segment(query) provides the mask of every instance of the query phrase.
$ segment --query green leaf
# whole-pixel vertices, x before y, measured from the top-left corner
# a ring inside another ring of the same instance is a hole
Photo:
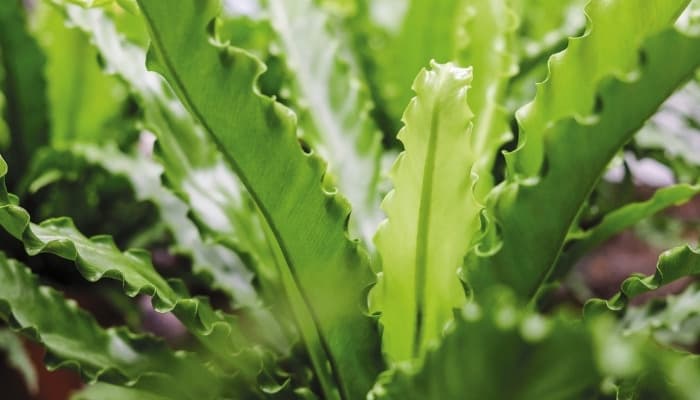
[[[6,111],[5,110],[7,106],[7,100],[3,92],[4,90],[4,72],[2,58],[2,53],[0,50],[0,151],[6,152],[11,142],[10,130],[5,120]]]
[[[93,43],[99,51],[108,69],[122,79],[138,99],[144,111],[144,123],[146,128],[155,133],[158,139],[156,151],[163,166],[166,183],[187,202],[199,225],[215,239],[223,237],[239,251],[250,255],[254,260],[255,271],[263,287],[262,295],[270,300],[269,292],[279,292],[279,278],[275,259],[265,236],[257,210],[240,182],[206,134],[185,109],[159,75],[145,70],[146,51],[121,38],[112,21],[100,10],[86,10],[66,4],[62,1],[53,1],[65,10],[68,21],[91,36]],[[128,64],[122,60],[132,60]]]
[[[700,356],[661,346],[649,335],[644,332],[625,332],[618,321],[609,315],[587,315],[586,322],[591,331],[598,368],[605,378],[601,386],[603,394],[614,395],[620,400],[645,399],[694,399],[699,391],[698,380],[700,376]]]
[[[191,298],[179,282],[173,282],[174,286],[165,281],[156,271],[152,264],[149,253],[139,250],[120,251],[109,236],[96,236],[89,239],[79,232],[71,220],[67,218],[50,219],[39,225],[30,222],[30,217],[26,210],[17,205],[18,199],[7,192],[4,181],[8,166],[0,156],[0,225],[15,238],[22,241],[28,254],[50,253],[74,262],[80,273],[89,281],[96,281],[105,278],[116,279],[122,281],[125,293],[132,297],[142,293],[152,296],[154,308],[161,312],[173,312],[180,320],[221,362],[255,375],[259,369],[256,361],[252,360],[238,359],[235,355],[248,344],[247,339],[242,336],[235,319],[213,310],[204,298]]]
[[[628,308],[619,323],[624,334],[643,333],[649,332],[656,341],[669,346],[673,345],[691,348],[697,344],[700,337],[700,291],[697,284],[692,284],[681,293],[677,295],[670,295],[663,298],[652,300],[642,306],[632,306]]]
[[[367,398],[376,400],[381,399],[560,399],[564,400],[604,398],[617,394],[619,399],[655,398],[672,399],[693,399],[697,391],[697,380],[700,373],[700,357],[657,345],[644,332],[624,332],[617,321],[609,314],[590,316],[584,321],[573,318],[560,310],[549,316],[533,313],[531,309],[520,306],[511,292],[495,287],[481,295],[479,304],[471,302],[458,311],[442,342],[428,352],[422,364],[400,364],[382,374]]]
[[[378,30],[368,42],[374,61],[374,73],[370,77],[377,82],[384,105],[393,119],[398,120],[406,105],[413,96],[410,85],[419,71],[433,59],[441,63],[455,60],[458,49],[458,33],[467,17],[463,0],[448,0],[437,2],[426,0],[412,0],[408,2],[385,1],[369,2],[370,15]]]
[[[626,205],[605,215],[600,223],[576,236],[574,240],[570,241],[558,260],[552,278],[558,278],[565,274],[582,257],[618,233],[632,226],[640,221],[674,205],[680,205],[690,200],[700,192],[700,185],[679,184],[657,190],[651,198],[647,200]]]
[[[46,97],[46,85],[43,71],[45,59],[35,40],[28,32],[22,0],[5,0],[0,7],[0,59],[4,75],[3,90],[6,102],[5,109],[5,119],[10,130],[11,146],[8,153],[10,162],[17,167],[12,175],[7,177],[10,187],[16,185],[33,152],[39,147],[48,143],[49,118]]]
[[[220,381],[200,362],[192,356],[171,351],[163,342],[148,336],[137,336],[122,328],[102,329],[91,315],[78,308],[75,302],[66,300],[55,290],[39,285],[35,276],[23,265],[0,254],[0,317],[7,321],[13,329],[21,331],[44,345],[47,349],[46,364],[51,370],[66,367],[78,369],[83,377],[89,381],[103,380],[111,383],[151,387],[172,398],[183,399],[209,398],[220,391]]]
[[[113,146],[101,147],[84,145],[74,147],[72,152],[86,158],[90,163],[99,165],[113,174],[127,177],[133,186],[137,199],[145,201],[150,201],[158,207],[161,220],[167,225],[174,238],[180,253],[192,255],[194,271],[210,275],[212,287],[222,290],[235,300],[234,307],[243,307],[239,312],[250,313],[256,324],[256,334],[279,353],[287,353],[291,345],[271,313],[266,310],[258,297],[252,284],[252,274],[246,270],[242,261],[235,252],[220,244],[204,242],[193,222],[188,217],[189,207],[173,193],[161,184],[162,167],[154,161],[143,156],[127,156]]]
[[[588,301],[585,306],[585,314],[600,313],[607,309],[614,311],[621,311],[626,308],[630,300],[639,295],[656,289],[683,277],[692,276],[700,274],[700,251],[687,246],[680,246],[663,252],[659,258],[655,273],[649,276],[635,275],[627,279],[622,283],[620,291],[608,300],[594,299]]]
[[[296,333],[291,325],[293,321],[282,291],[277,262],[262,228],[258,212],[239,180],[225,163],[221,154],[205,135],[202,129],[186,111],[160,76],[145,69],[146,51],[121,38],[112,21],[100,10],[86,10],[56,1],[62,7],[71,23],[91,36],[93,43],[99,51],[108,69],[122,79],[130,88],[144,109],[144,125],[158,136],[158,158],[163,168],[142,157],[135,160],[127,160],[114,149],[82,148],[83,155],[113,172],[129,177],[139,197],[147,198],[159,207],[162,219],[170,226],[180,251],[192,254],[195,271],[207,273],[213,277],[212,284],[228,293],[242,306],[248,309],[259,324],[257,336],[265,338],[277,353],[289,353],[290,340]],[[259,296],[251,285],[252,275],[245,268],[239,256],[222,244],[212,243],[223,236],[239,252],[254,260],[253,265],[261,286]],[[186,204],[160,183],[161,174],[172,188],[186,200]],[[205,233],[201,234],[188,218],[191,211],[199,225],[204,227]],[[264,307],[271,306],[275,319]]]
[[[170,228],[181,252],[192,254],[195,271],[207,273],[213,277],[212,284],[230,294],[244,309],[238,311],[247,320],[245,330],[255,343],[261,343],[278,355],[287,355],[297,334],[289,304],[280,281],[276,257],[260,224],[257,210],[239,181],[222,158],[220,153],[175,97],[160,76],[145,69],[145,50],[125,40],[116,32],[112,21],[100,10],[86,10],[56,1],[63,9],[71,23],[91,36],[93,43],[100,52],[108,70],[120,77],[130,88],[143,108],[146,127],[158,136],[158,159],[164,168],[143,157],[128,160],[113,149],[83,148],[78,152],[113,172],[127,176],[133,184],[138,197],[147,198],[159,207],[161,217]],[[223,236],[239,252],[245,254],[248,261],[252,258],[257,274],[259,296],[252,290],[250,273],[244,270],[239,257],[224,245],[215,242]],[[160,183],[162,172],[166,182],[177,191],[189,205],[184,203]],[[188,218],[190,211],[205,231],[201,234]]]
[[[457,54],[459,62],[463,65],[471,65],[474,70],[474,77],[470,91],[470,107],[474,114],[474,129],[471,136],[471,149],[476,158],[472,171],[478,175],[479,180],[476,186],[477,199],[484,199],[493,186],[492,170],[499,148],[512,137],[509,124],[509,116],[503,106],[508,81],[517,71],[517,62],[513,49],[514,30],[516,26],[515,16],[509,8],[505,0],[481,0],[469,2],[466,6],[466,15],[464,24],[460,29]]]
[[[416,95],[407,108],[403,118],[405,125],[398,136],[406,149],[399,157],[390,173],[395,188],[387,196],[382,206],[389,217],[378,232],[375,240],[382,264],[382,275],[373,295],[373,307],[382,313],[380,320],[383,326],[383,351],[391,361],[404,361],[423,354],[429,345],[440,338],[444,327],[452,316],[452,308],[461,306],[465,301],[464,291],[458,278],[457,271],[479,227],[479,207],[471,192],[475,181],[468,169],[476,157],[471,146],[472,113],[467,103],[468,89],[472,79],[472,70],[460,68],[451,63],[439,64],[432,62],[429,70],[421,70],[413,85]]]
[[[349,210],[337,195],[323,192],[321,183],[324,171],[319,159],[304,154],[296,140],[294,115],[281,105],[259,94],[254,84],[264,68],[261,62],[243,50],[214,43],[206,32],[219,6],[219,1],[181,0],[167,4],[156,0],[139,1],[153,39],[151,65],[165,76],[188,108],[217,143],[260,209],[312,317],[342,398],[361,398],[366,392],[380,368],[377,325],[366,313],[364,291],[373,279],[366,257],[360,253],[357,244],[347,240],[346,222]]]
[[[46,2],[41,1],[36,14],[34,31],[47,58],[46,73],[48,85],[48,98],[51,108],[51,145],[59,147],[65,147],[76,141],[87,142],[104,142],[110,139],[119,139],[124,142],[124,129],[119,125],[127,125],[118,119],[123,113],[127,92],[116,78],[103,74],[98,62],[98,54],[90,44],[88,38],[77,30],[66,27],[64,17]],[[10,165],[15,166],[10,159]]]
[[[636,77],[639,60],[638,49],[645,39],[669,26],[688,4],[689,0],[651,0],[640,5],[620,0],[610,1],[592,0],[585,9],[590,21],[586,33],[580,37],[570,39],[566,50],[551,57],[549,61],[549,74],[546,80],[538,86],[535,99],[517,112],[520,129],[519,148],[508,156],[513,180],[530,178],[539,175],[544,161],[545,133],[549,125],[564,118],[585,118],[594,116],[597,90],[601,81],[609,76],[631,81]]]
[[[569,37],[583,35],[587,19],[584,9],[589,0],[516,0],[509,3],[519,18],[515,42],[519,59],[519,73],[509,82],[507,106],[509,112],[513,112],[530,101],[535,96],[537,83],[545,80],[548,72],[548,62],[549,57],[564,50],[567,46]]]
[[[18,371],[24,380],[29,393],[34,394],[38,393],[38,376],[31,359],[20,338],[14,333],[6,329],[0,330],[0,351],[5,354],[6,364]]]
[[[88,386],[71,396],[71,400],[167,400],[167,397],[137,389],[119,386],[103,383],[96,383]]]
[[[157,229],[158,219],[154,207],[136,199],[128,181],[86,162],[82,157],[78,157],[69,151],[45,147],[35,153],[30,166],[24,173],[21,186],[26,189],[22,194],[23,202],[30,205],[33,219],[40,221],[58,216],[68,216],[88,236],[108,231],[118,245],[125,245],[150,229]]]
[[[380,196],[377,191],[377,182],[379,178],[379,158],[381,150],[379,131],[368,114],[372,106],[365,86],[359,79],[356,60],[349,59],[351,53],[338,39],[338,35],[332,35],[329,18],[312,0],[271,0],[268,5],[271,24],[277,33],[289,68],[294,74],[294,87],[298,95],[295,100],[300,118],[299,125],[304,139],[329,163],[327,171],[335,177],[338,188],[348,199],[353,208],[350,220],[351,233],[364,239],[369,243],[382,217],[379,207]],[[302,43],[299,38],[310,38]]]
[[[107,5],[114,2],[116,0],[67,0],[73,3],[77,4],[83,7],[98,7],[102,6]]]
[[[649,39],[639,51],[645,56],[629,83],[610,78],[600,85],[597,96],[600,107],[597,113],[589,118],[566,118],[550,125],[539,134],[545,139],[546,147],[539,150],[546,150],[546,167],[539,176],[522,181],[510,173],[507,182],[499,186],[491,198],[489,207],[499,229],[502,246],[494,256],[483,259],[479,265],[473,265],[467,279],[476,286],[481,286],[494,277],[512,287],[521,295],[526,297],[534,295],[538,288],[549,276],[568,233],[590,192],[613,157],[663,101],[679,86],[689,79],[700,64],[700,38],[688,36],[670,29]],[[492,275],[490,278],[476,278],[478,274]],[[600,60],[604,53],[595,53]],[[563,93],[574,93],[566,88]],[[583,37],[579,43],[583,43],[588,37]],[[676,61],[672,64],[668,63],[669,58]],[[545,209],[548,218],[542,217]]]
[[[520,16],[520,22],[518,28],[518,49],[526,65],[537,61],[544,56],[545,60],[551,54],[550,49],[557,46],[557,44],[576,34],[585,24],[584,5],[589,1],[583,0],[515,0],[513,6]]]
[[[373,400],[386,399],[511,399],[515,400],[536,399],[582,399],[594,391],[600,380],[594,358],[593,343],[586,327],[579,321],[575,321],[562,316],[551,318],[529,313],[518,307],[506,296],[500,295],[483,307],[471,302],[455,315],[455,321],[441,343],[427,354],[423,363],[419,368],[399,366],[381,376],[368,398]]]

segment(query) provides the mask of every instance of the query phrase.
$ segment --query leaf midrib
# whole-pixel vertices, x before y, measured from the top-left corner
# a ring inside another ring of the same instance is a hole
[[[423,312],[425,292],[425,281],[427,269],[430,226],[430,219],[432,208],[432,201],[433,183],[435,168],[437,142],[440,124],[439,113],[440,104],[438,100],[433,106],[431,112],[430,128],[428,145],[423,172],[418,221],[416,236],[415,271],[416,320],[414,343],[413,351],[414,357],[418,357],[420,353],[424,327],[423,320]]]

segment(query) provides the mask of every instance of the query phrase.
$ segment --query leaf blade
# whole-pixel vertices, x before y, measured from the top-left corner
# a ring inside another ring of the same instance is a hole
[[[429,343],[438,339],[446,322],[451,319],[451,307],[458,307],[466,300],[456,272],[477,230],[480,208],[471,193],[475,180],[469,172],[469,166],[476,157],[471,146],[472,113],[467,103],[467,92],[472,80],[472,70],[456,67],[453,63],[443,64],[432,62],[430,69],[421,71],[413,85],[416,95],[407,108],[403,118],[405,125],[398,137],[404,144],[406,150],[400,155],[390,173],[395,189],[388,194],[383,204],[388,217],[377,233],[375,240],[382,263],[382,277],[373,298],[377,303],[374,307],[382,312],[380,319],[383,325],[383,351],[393,361],[405,361],[424,353]]]
[[[357,61],[349,58],[350,53],[337,38],[329,32],[329,19],[320,8],[308,0],[298,0],[286,1],[274,0],[268,3],[271,24],[278,34],[290,70],[294,73],[294,84],[299,95],[295,102],[304,104],[303,109],[298,111],[304,136],[328,163],[329,172],[336,177],[338,189],[346,196],[353,208],[350,224],[351,231],[369,243],[381,218],[377,188],[379,173],[380,142],[379,131],[367,113],[372,107],[367,91],[355,70]],[[298,39],[302,37],[314,39],[303,44]]]
[[[311,313],[340,390],[341,396],[347,398],[361,397],[370,386],[380,366],[376,325],[364,312],[363,290],[372,280],[366,257],[360,254],[356,244],[346,238],[347,207],[333,194],[324,193],[321,188],[323,170],[318,159],[303,154],[296,140],[294,116],[290,111],[271,99],[260,95],[254,85],[262,70],[261,62],[240,49],[212,45],[206,31],[219,5],[218,1],[197,2],[182,0],[174,7],[157,1],[143,0],[140,4],[153,39],[151,66],[166,77],[183,101],[217,143],[259,207],[276,240]],[[215,102],[210,99],[213,93],[217,93]],[[204,73],[209,79],[200,79]]]
[[[45,59],[36,42],[27,29],[23,6],[20,0],[5,1],[0,8],[0,48],[4,79],[2,83],[4,87],[6,121],[10,131],[11,146],[10,159],[12,163],[17,165],[17,172],[7,177],[9,184],[14,187],[19,181],[19,172],[27,166],[31,154],[37,147],[48,143],[49,113],[46,98],[46,84],[43,73]]]
[[[500,229],[502,246],[494,256],[482,259],[481,267],[472,268],[470,273],[473,280],[485,279],[482,283],[494,279],[507,283],[523,296],[533,296],[539,287],[550,275],[570,227],[593,186],[598,180],[611,159],[655,110],[676,88],[689,79],[700,64],[697,49],[700,44],[700,38],[685,35],[671,28],[649,39],[641,49],[646,56],[636,79],[626,83],[612,78],[604,82],[597,91],[602,107],[593,120],[564,119],[550,126],[543,134],[546,139],[547,170],[544,175],[532,180],[519,181],[511,175],[508,182],[501,185],[490,201],[489,208]],[[551,219],[543,220],[536,217],[541,211],[545,204]],[[671,66],[666,61],[669,57],[678,58],[680,62]],[[578,176],[576,182],[572,183],[570,176]],[[494,275],[477,277],[481,273]]]
[[[214,310],[204,298],[191,298],[178,281],[173,281],[174,287],[159,275],[152,264],[149,253],[138,249],[121,252],[109,236],[85,237],[69,218],[57,218],[48,220],[38,225],[31,222],[29,213],[17,203],[19,199],[7,192],[4,179],[7,172],[7,165],[0,155],[0,225],[11,235],[23,243],[28,254],[50,253],[73,262],[83,277],[92,282],[105,278],[116,279],[122,281],[125,293],[133,298],[138,294],[146,294],[152,297],[154,308],[162,313],[172,311],[197,338],[225,364],[236,365],[244,370],[249,367],[256,372],[257,366],[236,360],[234,356],[247,342],[236,327],[235,319]]]
[[[28,268],[13,260],[8,259],[1,253],[0,258],[0,300],[2,318],[8,320],[13,328],[21,331],[42,342],[49,349],[48,366],[53,369],[68,366],[78,367],[82,375],[91,381],[104,380],[119,384],[133,384],[145,379],[156,388],[176,398],[191,399],[201,396],[211,396],[220,389],[218,379],[193,357],[172,352],[164,343],[151,337],[137,336],[121,328],[102,329],[88,313],[77,308],[76,304],[67,301],[56,291],[38,285],[36,277],[29,272]],[[196,377],[189,383],[184,377],[194,373]]]

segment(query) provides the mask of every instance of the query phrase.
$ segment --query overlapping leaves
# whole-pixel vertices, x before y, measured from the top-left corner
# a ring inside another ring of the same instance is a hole
[[[372,106],[357,70],[357,60],[348,59],[351,55],[349,48],[343,48],[343,43],[331,34],[328,16],[310,0],[274,0],[269,3],[270,22],[278,35],[288,67],[294,75],[295,101],[298,105],[299,125],[303,138],[329,163],[328,169],[341,193],[347,196],[353,208],[350,222],[353,233],[369,242],[381,217],[377,187],[379,176],[379,159],[381,147],[378,129],[368,114]],[[302,42],[302,38],[310,38],[313,40]]]
[[[601,85],[598,92],[579,106],[572,103],[571,107],[589,107],[597,97],[600,108],[588,119],[582,117],[593,110],[577,111],[568,118],[549,122],[539,120],[537,130],[540,140],[529,135],[526,127],[521,149],[512,154],[520,161],[509,160],[512,169],[507,182],[499,187],[491,206],[502,235],[502,249],[480,270],[489,269],[523,295],[531,296],[549,275],[572,223],[588,195],[611,159],[661,103],[678,87],[691,77],[700,62],[697,56],[698,39],[669,28],[646,41],[640,51],[644,54],[643,62],[637,66],[637,52],[628,50],[631,58],[623,68],[634,68],[635,74],[628,83],[611,78]],[[541,108],[545,98],[552,102],[563,90],[556,90],[557,95],[547,95],[550,86],[546,83],[534,104]],[[576,68],[567,68],[557,62],[551,72],[574,80]],[[529,154],[533,157],[530,171],[514,166],[525,160],[521,154]],[[664,2],[671,19],[681,6]],[[576,40],[578,52],[587,47],[588,35]],[[568,51],[556,59],[567,60],[575,54]],[[549,118],[554,116],[540,108],[537,115]],[[537,217],[545,208],[549,217],[546,221]],[[679,62],[670,67],[666,61],[670,57],[675,57]],[[528,113],[534,105],[520,111],[530,119],[535,117]],[[577,185],[567,185],[572,176],[577,176]],[[546,157],[546,168],[540,171],[543,153]],[[580,98],[592,90],[587,85]],[[530,173],[536,173],[529,179],[521,179]],[[529,145],[535,148],[523,152]],[[610,11],[605,18],[615,13]],[[596,31],[593,26],[590,36]]]
[[[322,347],[329,361],[341,398],[361,397],[371,384],[378,370],[378,335],[376,324],[364,314],[362,297],[364,289],[372,280],[366,258],[346,236],[347,207],[335,194],[325,193],[321,185],[324,172],[320,160],[303,153],[295,137],[295,121],[290,111],[270,98],[260,95],[254,85],[263,69],[262,64],[248,53],[238,48],[212,43],[206,29],[215,16],[219,3],[215,1],[196,2],[185,0],[172,4],[147,0],[139,2],[153,38],[150,66],[165,76],[187,107],[203,125],[212,140],[217,142],[258,206],[303,297],[306,310],[310,313]],[[204,70],[209,78],[204,81],[200,78]]]
[[[125,292],[132,297],[138,294],[152,295],[154,307],[161,312],[173,311],[192,333],[225,364],[232,366],[240,363],[231,358],[243,347],[248,346],[248,341],[242,336],[234,318],[214,311],[205,299],[190,297],[179,283],[170,284],[155,271],[148,253],[138,250],[120,251],[109,236],[86,237],[79,232],[70,219],[60,218],[45,221],[39,225],[32,223],[26,210],[17,204],[19,199],[7,192],[4,182],[7,166],[0,157],[0,225],[15,238],[22,241],[28,254],[50,253],[74,262],[82,275],[90,282],[105,278],[117,279],[123,282]],[[251,368],[251,372],[258,369],[253,359],[253,365],[239,364],[240,369]]]
[[[90,381],[101,380],[114,383],[140,386],[149,391],[166,394],[172,398],[184,399],[211,398],[221,391],[221,380],[192,355],[174,353],[163,342],[147,336],[137,336],[121,328],[102,329],[90,315],[77,307],[76,303],[65,299],[57,291],[39,285],[36,277],[31,274],[28,268],[15,261],[7,259],[4,254],[0,256],[0,316],[13,327],[42,342],[48,350],[46,364],[51,368],[70,366],[79,370],[84,377]]]

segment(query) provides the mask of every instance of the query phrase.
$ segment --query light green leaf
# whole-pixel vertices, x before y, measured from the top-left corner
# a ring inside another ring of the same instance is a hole
[[[139,386],[144,385],[176,399],[189,399],[210,398],[221,390],[219,378],[212,375],[204,365],[192,356],[171,351],[163,342],[147,336],[137,336],[122,328],[102,329],[91,315],[78,308],[75,302],[67,300],[53,289],[38,285],[37,280],[25,266],[0,254],[0,317],[7,321],[13,329],[21,331],[44,345],[48,351],[45,362],[50,369],[69,367],[78,369],[83,377],[89,381],[101,380],[114,383]]]
[[[468,281],[475,286],[484,286],[474,274],[486,274],[511,286],[522,296],[532,296],[551,273],[562,246],[570,229],[592,189],[613,157],[671,92],[690,78],[700,63],[700,38],[688,36],[670,29],[649,39],[639,51],[645,55],[629,83],[610,78],[600,85],[597,96],[600,110],[588,119],[566,118],[550,124],[539,133],[546,141],[546,167],[539,176],[521,182],[511,172],[507,182],[499,186],[491,198],[489,207],[499,230],[502,246],[494,256],[485,258],[478,266],[472,265]],[[586,62],[578,61],[572,72]],[[603,53],[597,53],[596,59],[604,58]],[[565,88],[563,93],[575,93]],[[670,58],[676,60],[671,64],[667,63]],[[582,44],[588,36],[578,40]],[[546,209],[547,217],[541,218]]]
[[[51,142],[52,146],[65,147],[76,141],[89,142],[104,142],[109,139],[123,139],[125,129],[119,129],[120,124],[125,125],[118,118],[122,116],[127,93],[123,86],[113,77],[103,74],[98,62],[98,54],[90,44],[88,39],[77,30],[66,27],[64,17],[46,2],[41,1],[34,22],[33,30],[43,51],[47,58],[45,72],[48,84],[48,98],[51,109]],[[13,162],[9,160],[11,166],[15,167]]]
[[[395,188],[387,196],[382,206],[389,217],[378,232],[375,240],[382,264],[382,276],[373,296],[373,308],[383,313],[380,320],[383,326],[383,352],[393,361],[404,361],[423,354],[429,345],[440,338],[445,325],[452,316],[452,308],[461,306],[465,300],[464,292],[457,275],[457,271],[479,226],[479,207],[471,191],[475,181],[469,169],[476,156],[471,145],[472,113],[467,103],[468,89],[472,79],[472,70],[457,67],[453,64],[440,64],[432,62],[429,70],[422,70],[413,84],[416,95],[407,108],[403,118],[405,126],[398,135],[406,149],[399,157],[390,174]]]
[[[271,24],[277,33],[289,68],[294,74],[294,87],[298,95],[295,100],[302,137],[329,163],[328,170],[335,178],[339,191],[348,198],[353,209],[350,219],[351,232],[369,243],[382,217],[379,207],[380,197],[376,190],[379,177],[379,159],[381,148],[379,132],[368,113],[372,107],[367,91],[358,74],[356,60],[348,60],[351,54],[331,31],[329,17],[311,0],[271,0],[268,6]],[[301,37],[310,39],[302,42]]]
[[[553,272],[553,278],[559,277],[566,273],[579,259],[618,233],[632,226],[640,221],[674,205],[680,205],[690,200],[700,192],[700,185],[679,184],[660,189],[648,200],[626,205],[605,215],[600,223],[583,232],[570,242],[562,253]]]
[[[5,152],[16,169],[8,178],[8,184],[13,188],[18,182],[22,172],[27,166],[33,153],[38,147],[48,143],[49,115],[46,99],[46,84],[43,72],[45,59],[33,37],[29,33],[26,25],[24,8],[21,0],[5,0],[0,7],[0,50],[3,74],[2,89],[6,102],[4,116],[10,131],[10,151]]]
[[[364,311],[364,291],[372,279],[366,256],[360,253],[357,244],[347,240],[346,222],[349,211],[347,204],[336,195],[324,192],[321,186],[324,171],[320,159],[303,154],[296,139],[294,115],[286,108],[258,92],[255,83],[264,66],[246,51],[213,42],[207,31],[220,5],[218,1],[181,0],[165,3],[155,0],[139,1],[153,39],[151,65],[165,76],[188,108],[218,144],[248,190],[264,217],[308,309],[331,367],[341,398],[360,398],[366,393],[381,365],[379,359],[377,325]]]
[[[472,171],[478,175],[479,180],[476,186],[477,198],[483,200],[493,186],[492,170],[494,162],[501,146],[512,137],[509,124],[509,116],[503,107],[508,80],[517,72],[517,60],[513,49],[514,31],[516,24],[514,13],[508,8],[506,0],[480,0],[468,2],[466,6],[466,14],[465,21],[461,27],[457,48],[457,58],[462,65],[473,66],[474,76],[470,91],[470,107],[474,114],[474,128],[471,138],[472,153],[477,156]]]

